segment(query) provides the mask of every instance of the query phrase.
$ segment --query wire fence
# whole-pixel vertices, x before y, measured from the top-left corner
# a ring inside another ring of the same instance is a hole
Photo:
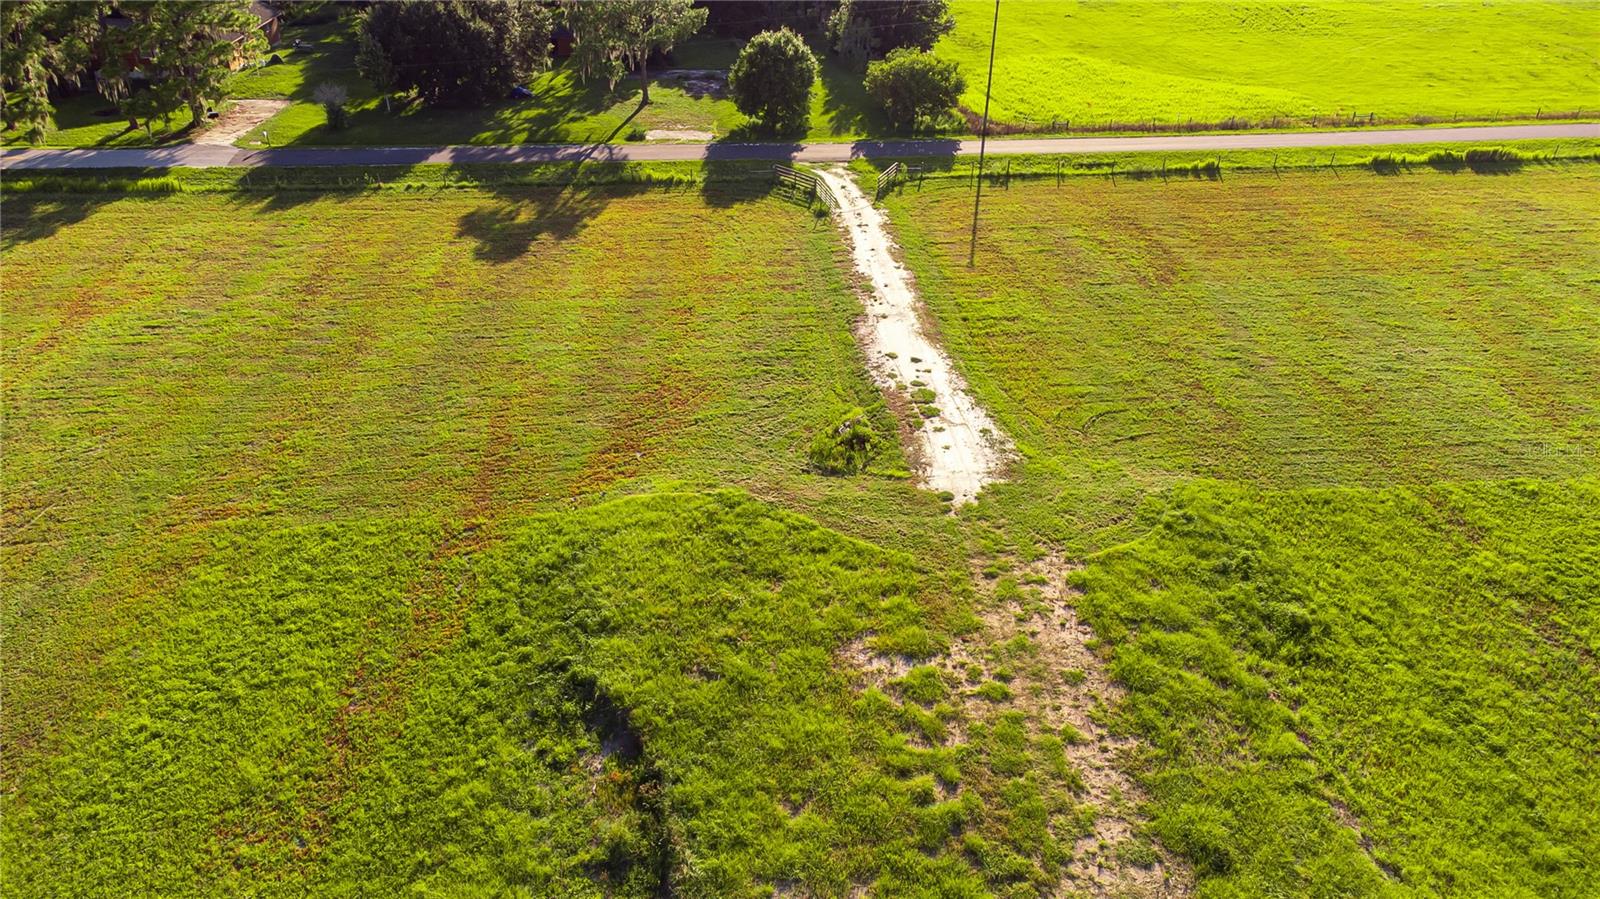
[[[1600,162],[1600,154],[1581,142],[1571,146],[1561,143],[1533,152],[1502,146],[1423,147],[1419,153],[1409,146],[1396,146],[1389,152],[1373,152],[1373,148],[1310,148],[1285,152],[1280,165],[1280,153],[1263,151],[1223,151],[1179,153],[1175,159],[1153,153],[1101,154],[1070,156],[1028,155],[991,158],[981,166],[975,158],[952,157],[904,164],[893,184],[886,184],[879,197],[912,187],[972,191],[981,176],[985,187],[1009,188],[1014,177],[1027,182],[1052,181],[1058,186],[1087,178],[1103,178],[1112,181],[1223,181],[1226,174],[1265,174],[1281,177],[1284,173],[1323,171],[1338,177],[1342,172],[1369,171],[1383,176],[1427,170],[1449,173],[1501,174],[1531,166]],[[899,161],[881,160],[891,168]]]
[[[1280,114],[1262,117],[1237,116],[1218,120],[1179,120],[1076,117],[1035,121],[1025,120],[1001,121],[991,118],[987,129],[989,135],[1130,133],[1175,134],[1220,131],[1280,130],[1383,127],[1405,125],[1423,126],[1427,125],[1519,121],[1568,121],[1600,118],[1600,109],[1547,110],[1541,107],[1531,111],[1497,111],[1493,113],[1390,113],[1345,111],[1317,112],[1306,115]],[[958,110],[971,133],[978,134],[983,130],[981,115],[962,105]]]

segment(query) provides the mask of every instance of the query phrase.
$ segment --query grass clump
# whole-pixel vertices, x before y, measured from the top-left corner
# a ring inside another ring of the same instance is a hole
[[[850,411],[837,423],[830,426],[814,436],[808,450],[808,460],[812,468],[819,473],[831,475],[848,475],[863,472],[882,450],[882,443],[863,409],[858,407]]]
[[[920,665],[910,670],[906,675],[893,683],[901,695],[910,701],[924,705],[933,705],[946,697],[948,692],[943,675],[938,667],[927,665]]]

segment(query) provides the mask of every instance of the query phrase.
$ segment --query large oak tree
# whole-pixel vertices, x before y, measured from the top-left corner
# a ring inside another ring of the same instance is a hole
[[[97,75],[102,91],[131,116],[149,119],[186,106],[196,124],[204,121],[207,108],[222,101],[225,83],[236,55],[253,53],[266,47],[256,17],[250,10],[249,0],[158,0],[154,2],[120,2],[117,6],[123,26],[103,29],[103,62]],[[148,87],[136,92],[136,81],[143,81]]]
[[[459,0],[406,0],[374,4],[364,15],[358,62],[361,72],[383,91],[413,91],[426,104],[457,107],[478,106],[502,98],[547,63],[551,20],[547,9],[541,3],[518,0],[503,2],[463,2]]]
[[[705,25],[708,16],[706,9],[693,7],[690,0],[566,0],[563,5],[567,21],[575,36],[574,57],[584,76],[597,75],[607,78],[608,86],[614,87],[628,70],[637,69],[641,86],[641,105],[649,102],[648,58],[655,52],[669,52],[676,44],[692,35]]]

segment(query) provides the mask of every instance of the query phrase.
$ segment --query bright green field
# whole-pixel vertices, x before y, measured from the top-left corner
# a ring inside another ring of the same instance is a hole
[[[995,565],[1066,544],[1084,555],[1081,609],[1111,647],[1110,671],[1130,689],[1116,724],[1147,747],[1133,765],[1152,794],[1153,831],[1196,864],[1204,895],[1589,895],[1600,885],[1591,808],[1597,689],[1600,523],[1594,479],[1600,462],[1600,235],[1591,216],[1600,170],[1587,163],[1495,175],[1302,173],[1169,181],[1091,178],[1022,182],[986,193],[977,267],[966,267],[971,183],[930,181],[887,201],[919,283],[970,383],[1017,442],[1025,461],[966,518],[990,539]]]
[[[928,659],[974,625],[961,537],[936,496],[911,488],[892,442],[869,474],[845,480],[808,474],[803,453],[813,434],[861,404],[890,432],[848,330],[858,310],[829,223],[740,184],[667,190],[623,184],[567,189],[7,196],[5,206],[4,844],[7,894],[338,893],[497,889],[534,895],[655,895],[664,880],[690,895],[752,895],[786,882],[836,894],[856,885],[971,895],[1010,884],[1052,884],[1094,813],[1055,735],[1023,729],[1020,710],[957,698],[981,685],[922,668],[913,687],[867,681],[839,656],[850,648]]]
[[[931,883],[972,890],[982,884],[950,843],[950,823],[976,821],[978,805],[927,799],[934,773],[960,784],[962,756],[908,746],[908,714],[884,692],[858,693],[832,653],[853,636],[918,627],[931,596],[909,556],[886,553],[733,493],[658,494],[515,523],[496,539],[426,519],[375,520],[272,530],[245,523],[212,529],[206,550],[164,593],[162,634],[140,648],[138,681],[29,777],[8,814],[8,883],[58,895],[205,890],[279,895],[432,892],[657,895],[665,880],[687,895],[749,895],[758,884],[796,880],[838,892],[855,879]]]
[[[1313,4],[1220,0],[1101,2],[1070,0],[1012,0],[1002,8],[991,115],[1003,122],[1087,124],[1243,120],[1296,128],[1356,113],[1395,120],[1423,116],[1477,120],[1532,117],[1542,112],[1594,111],[1600,104],[1600,5],[1592,0],[1513,0],[1495,3],[1341,0]],[[280,65],[240,72],[228,86],[229,97],[292,99],[296,103],[240,142],[245,146],[300,144],[401,145],[622,141],[635,129],[708,131],[719,138],[759,139],[731,102],[656,83],[650,105],[639,110],[637,81],[625,78],[614,92],[559,65],[530,82],[535,97],[474,110],[401,109],[390,113],[356,71],[351,26],[346,22],[285,29]],[[814,89],[806,141],[847,140],[887,134],[886,126],[861,89],[860,77],[819,51],[822,69]],[[956,28],[936,49],[962,64],[969,86],[963,105],[981,110],[993,7],[984,0],[955,0]],[[65,100],[45,144],[56,146],[135,145],[148,140],[141,132],[128,134],[122,121],[92,114],[110,104],[92,95]],[[739,42],[706,36],[677,48],[674,67],[727,69]],[[332,132],[311,93],[322,83],[342,83],[351,97],[351,126]],[[943,130],[961,130],[953,118]],[[295,39],[312,45],[296,51]]]
[[[1600,401],[1592,374],[1600,365],[1600,236],[1592,214],[1600,173],[1593,164],[1577,163],[1499,175],[1419,173],[1388,177],[1361,171],[1227,176],[1222,181],[1071,178],[986,191],[976,268],[966,267],[972,199],[970,182],[930,180],[921,192],[912,185],[888,200],[910,262],[948,344],[1030,464],[1014,488],[1034,498],[1018,507],[1059,519],[1045,529],[1116,529],[1141,497],[1192,477],[1208,477],[1271,487],[1363,485],[1519,477],[1564,478],[1593,472],[1600,461]],[[1040,485],[1058,479],[1076,486],[1059,494]]]
[[[1590,0],[1512,0],[1492,3],[1408,0],[1323,0],[1313,3],[1201,0],[1178,2],[1096,2],[1092,0],[1014,0],[1001,5],[991,115],[1004,122],[1161,122],[1292,119],[1375,113],[1378,118],[1440,117],[1495,118],[1600,107],[1600,6]],[[958,27],[938,45],[938,52],[961,63],[970,78],[964,105],[981,110],[994,4],[979,0],[953,0]]]
[[[1600,837],[1590,799],[1600,787],[1593,749],[1600,727],[1600,481],[1529,482],[1273,492],[1207,482],[1179,489],[1158,524],[1134,542],[1099,555],[1078,577],[1085,613],[1117,648],[1110,670],[1131,690],[1120,723],[1149,747],[1140,763],[1157,805],[1154,828],[1164,842],[1194,859],[1210,896],[1469,895],[1582,898],[1600,890]]]
[[[386,894],[677,895],[1073,895],[1072,862],[1142,870],[1163,846],[1187,862],[1202,897],[1495,895],[1585,897],[1600,888],[1592,813],[1600,643],[1600,236],[1592,212],[1600,165],[1554,161],[1488,174],[1352,169],[1187,179],[1024,178],[986,191],[977,267],[966,267],[970,183],[956,177],[907,186],[885,203],[943,342],[1020,453],[1006,480],[957,515],[909,481],[892,442],[865,475],[821,478],[804,464],[810,438],[857,405],[893,433],[849,330],[861,310],[834,226],[747,183],[436,186],[483,170],[384,172],[388,190],[233,190],[219,171],[171,179],[178,194],[9,192],[3,199],[3,486],[0,873],[6,895]],[[1083,699],[1083,673],[1052,657],[1040,556],[1058,558],[1124,699],[1091,715],[1139,745],[1120,762],[1149,793],[1142,811],[1098,789],[1060,704]],[[1135,821],[1114,846],[1084,839],[1108,811]]]

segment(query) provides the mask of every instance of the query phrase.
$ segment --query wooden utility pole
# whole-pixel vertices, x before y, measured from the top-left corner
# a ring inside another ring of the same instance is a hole
[[[991,45],[986,86],[984,110],[980,135],[980,151],[975,189],[975,200],[969,252],[969,267],[975,265],[976,242],[978,229],[979,208],[981,203],[982,179],[988,126],[994,62],[1000,0],[995,0],[995,5],[991,36]]]

